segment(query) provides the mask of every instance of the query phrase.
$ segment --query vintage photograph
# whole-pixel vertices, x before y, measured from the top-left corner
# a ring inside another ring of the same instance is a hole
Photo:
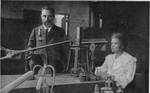
[[[0,49],[1,53],[0,60],[0,93],[148,93],[149,91],[149,21],[150,1],[112,1],[108,0],[106,1],[102,0],[74,1],[69,0],[65,1],[51,0],[1,0],[1,38]]]

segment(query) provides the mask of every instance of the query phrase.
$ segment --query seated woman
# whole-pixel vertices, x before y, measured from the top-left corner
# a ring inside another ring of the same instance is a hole
[[[122,89],[126,88],[126,87],[133,79],[135,74],[136,64],[136,58],[131,55],[128,53],[124,51],[127,45],[127,39],[124,38],[123,34],[119,33],[114,33],[111,38],[111,51],[114,53],[107,56],[106,57],[104,62],[102,66],[101,67],[97,67],[95,70],[95,75],[102,77],[104,79],[105,79],[109,76],[112,76],[114,81],[116,82],[116,86],[119,87],[124,88]]]

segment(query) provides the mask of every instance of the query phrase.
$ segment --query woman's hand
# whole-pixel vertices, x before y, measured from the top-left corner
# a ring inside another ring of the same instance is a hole
[[[95,75],[98,76],[99,79],[108,79],[106,78],[110,75],[109,74],[100,70],[100,67],[96,67],[98,68],[95,68]]]

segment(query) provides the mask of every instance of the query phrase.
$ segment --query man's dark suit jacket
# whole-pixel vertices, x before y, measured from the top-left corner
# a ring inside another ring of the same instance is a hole
[[[33,29],[31,33],[29,38],[28,47],[37,47],[45,45],[54,43],[58,42],[63,41],[66,39],[65,32],[62,28],[58,27],[55,25],[54,24],[49,32],[41,25],[42,26],[39,26]],[[40,54],[40,55],[42,54],[47,55],[47,59],[48,63],[49,64],[54,66],[57,72],[62,72],[60,71],[64,69],[65,65],[66,55],[65,44],[61,44],[63,45],[58,45],[46,48],[47,49],[42,49],[34,51],[33,55],[34,54]]]

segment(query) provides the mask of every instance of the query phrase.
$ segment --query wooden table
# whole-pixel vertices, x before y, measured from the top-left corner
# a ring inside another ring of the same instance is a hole
[[[77,92],[77,90],[81,92],[86,91],[84,92],[88,92],[90,93],[89,90],[92,91],[93,91],[94,88],[88,85],[99,83],[97,84],[101,84],[103,86],[102,82],[103,83],[104,81],[103,80],[97,81],[89,81],[81,82],[78,77],[74,76],[70,74],[58,74],[60,75],[56,75],[55,82],[56,91],[60,91],[56,93],[62,93],[60,92],[65,93],[61,91],[63,91],[70,93],[75,93],[76,90]],[[28,93],[33,93],[34,90],[35,92],[35,89],[38,79],[36,80],[27,80],[14,89],[14,91],[9,92],[12,93],[20,93],[25,91],[22,91],[26,89],[28,90],[28,92]],[[1,75],[1,84],[0,88],[2,88],[6,86],[8,84],[12,82],[17,79],[17,78],[21,76],[22,75]],[[51,79],[47,79],[48,86],[49,85],[53,84],[52,83],[52,80]],[[20,91],[21,92],[16,92],[16,91]],[[85,86],[87,87],[84,87]],[[75,88],[72,88],[73,87]],[[63,88],[65,89],[62,89]],[[32,92],[31,91],[32,89]],[[25,93],[27,92],[27,90],[26,92]]]

